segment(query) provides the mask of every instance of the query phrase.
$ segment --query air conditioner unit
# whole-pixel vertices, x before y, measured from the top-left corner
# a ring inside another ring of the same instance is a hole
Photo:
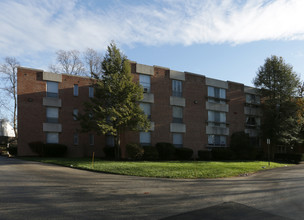
[[[148,93],[148,88],[144,88],[144,93]]]

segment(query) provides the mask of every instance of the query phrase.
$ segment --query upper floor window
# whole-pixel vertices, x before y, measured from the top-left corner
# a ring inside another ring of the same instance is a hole
[[[251,116],[247,116],[246,119],[246,126],[249,127],[254,127],[252,128],[259,126],[260,126],[260,118],[258,117]]]
[[[226,114],[225,112],[209,111],[208,112],[208,125],[215,126],[227,127],[226,126]]]
[[[74,96],[78,96],[78,84],[74,84],[73,93]]]
[[[58,97],[58,82],[55,82],[47,81],[47,97]]]
[[[143,145],[151,145],[151,133],[149,132],[140,132],[140,144]]]
[[[182,81],[178,80],[172,80],[172,96],[181,97],[182,97]]]
[[[73,136],[73,143],[74,145],[78,145],[79,143],[79,137],[78,133],[74,133]]]
[[[173,133],[173,145],[176,147],[183,147],[183,137],[181,133]]]
[[[59,133],[51,132],[47,132],[46,135],[46,143],[59,143]]]
[[[143,85],[144,91],[145,92],[150,92],[151,83],[150,80],[151,82],[150,78],[152,78],[148,75],[144,75],[140,74],[139,77],[139,82],[142,87]]]
[[[78,113],[78,109],[73,109],[73,120],[77,120]]]
[[[91,146],[94,145],[94,135],[93,134],[89,134],[89,143]]]
[[[182,107],[174,106],[173,107],[173,123],[183,123],[183,109]]]
[[[208,135],[208,145],[221,146],[226,146],[226,136],[216,135]]]
[[[91,85],[89,88],[89,97],[92,98],[94,97],[94,89]]]
[[[140,103],[140,106],[141,108],[147,116],[149,120],[150,118],[151,120],[151,104],[147,103]]]
[[[58,123],[58,114],[59,116],[58,112],[60,111],[58,111],[59,109],[55,107],[47,107],[46,110],[47,122],[50,123]]]
[[[253,94],[246,94],[246,103],[253,104],[260,104],[260,96]]]
[[[221,103],[225,104],[226,103],[225,98],[226,100],[226,89],[220,88],[209,86],[208,87],[208,101],[211,102]]]

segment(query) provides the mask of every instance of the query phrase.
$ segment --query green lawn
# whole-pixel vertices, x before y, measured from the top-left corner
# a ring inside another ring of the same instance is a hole
[[[68,158],[27,158],[27,160],[33,160],[47,163],[51,163],[71,167],[92,170],[103,172],[116,174],[149,177],[176,178],[216,178],[236,176],[252,173],[262,170],[285,166],[287,165],[285,164],[271,162],[271,166],[268,168],[268,162],[255,161],[245,162],[226,162],[192,161],[183,162],[179,161],[150,162],[144,161],[135,162],[123,161],[115,161],[95,160],[93,168],[91,159],[81,158],[82,159]]]

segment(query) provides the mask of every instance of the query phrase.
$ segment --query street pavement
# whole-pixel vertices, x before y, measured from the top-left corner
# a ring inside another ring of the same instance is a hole
[[[217,179],[181,179],[149,178],[115,175],[92,172],[82,170],[3,157],[0,157],[0,219],[116,219],[244,219],[248,220],[259,219],[271,219],[275,220],[288,219],[304,219],[304,165],[291,166],[269,170],[265,170],[249,176]]]

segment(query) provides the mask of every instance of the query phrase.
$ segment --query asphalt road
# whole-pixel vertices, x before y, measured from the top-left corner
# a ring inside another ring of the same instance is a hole
[[[264,171],[250,176],[218,179],[200,179],[194,180],[172,179],[146,178],[104,174],[32,162],[28,162],[10,158],[0,157],[0,219],[142,219],[271,219],[304,219],[304,165],[280,168],[269,171]]]

